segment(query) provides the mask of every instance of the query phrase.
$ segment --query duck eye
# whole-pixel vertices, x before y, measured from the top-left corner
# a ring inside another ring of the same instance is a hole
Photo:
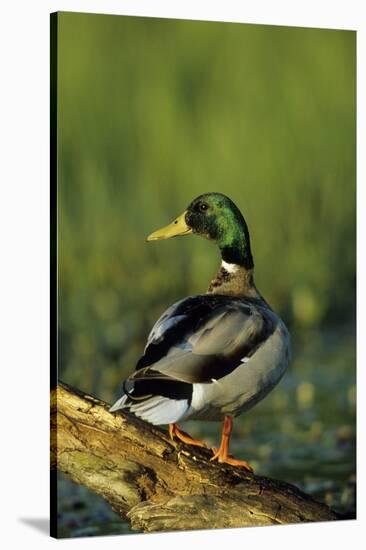
[[[200,206],[200,210],[202,211],[206,211],[208,209],[208,205],[205,203],[201,203]]]

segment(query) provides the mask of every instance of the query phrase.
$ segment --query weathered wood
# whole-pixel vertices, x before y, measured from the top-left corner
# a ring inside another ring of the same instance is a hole
[[[125,412],[114,414],[109,413],[107,404],[60,383],[51,396],[51,464],[70,476],[73,481],[80,483],[102,496],[122,518],[128,518],[133,529],[145,531],[157,531],[233,527],[333,520],[339,519],[338,515],[326,506],[317,502],[293,486],[286,483],[251,474],[242,469],[209,461],[212,455],[209,450],[193,447],[171,440],[166,432],[150,425]]]

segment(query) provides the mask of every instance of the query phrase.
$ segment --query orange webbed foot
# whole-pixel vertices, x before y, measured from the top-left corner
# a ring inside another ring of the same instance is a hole
[[[175,439],[174,438],[175,435],[178,439],[187,444],[200,447],[206,447],[206,445],[203,441],[196,439],[193,438],[188,434],[180,429],[177,424],[173,423],[175,424],[169,424],[169,434],[171,439]]]
[[[213,461],[216,460],[220,463],[225,463],[234,466],[246,468],[245,469],[250,472],[254,472],[252,466],[246,461],[233,458],[233,456],[229,454],[229,443],[233,425],[233,420],[231,416],[227,415],[224,419],[223,429],[221,443],[219,448],[213,448],[213,457],[209,460]]]
[[[253,468],[247,461],[236,459],[231,455],[226,455],[225,457],[225,454],[221,452],[221,450],[216,448],[212,448],[214,455],[210,460],[211,461],[217,460],[220,463],[229,464],[233,466],[242,467],[252,473],[255,472]]]

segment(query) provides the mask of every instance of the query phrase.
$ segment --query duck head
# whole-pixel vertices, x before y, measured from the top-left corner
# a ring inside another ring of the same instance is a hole
[[[199,235],[216,243],[220,249],[223,261],[229,264],[235,264],[249,269],[253,269],[253,259],[251,253],[249,231],[244,218],[240,211],[230,198],[220,193],[208,193],[199,196],[192,201],[184,212],[168,225],[154,232],[147,237],[148,241],[160,240],[191,234]]]

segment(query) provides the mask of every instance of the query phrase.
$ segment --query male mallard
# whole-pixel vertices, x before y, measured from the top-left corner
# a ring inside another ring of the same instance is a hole
[[[190,419],[223,420],[222,442],[211,459],[253,470],[246,461],[236,460],[229,453],[229,443],[234,417],[249,409],[266,396],[280,380],[288,364],[290,355],[290,337],[285,325],[257,291],[253,278],[254,267],[247,224],[238,208],[228,197],[219,193],[209,193],[197,197],[179,217],[169,225],[149,235],[148,241],[165,239],[181,235],[196,234],[216,242],[221,252],[222,263],[206,294],[184,298],[167,309],[155,324],[149,335],[143,355],[137,363],[136,370],[123,384],[123,396],[111,407],[110,411],[126,408],[151,424],[169,424],[170,435],[190,444],[204,446],[201,441],[195,440],[179,429],[177,422]]]

